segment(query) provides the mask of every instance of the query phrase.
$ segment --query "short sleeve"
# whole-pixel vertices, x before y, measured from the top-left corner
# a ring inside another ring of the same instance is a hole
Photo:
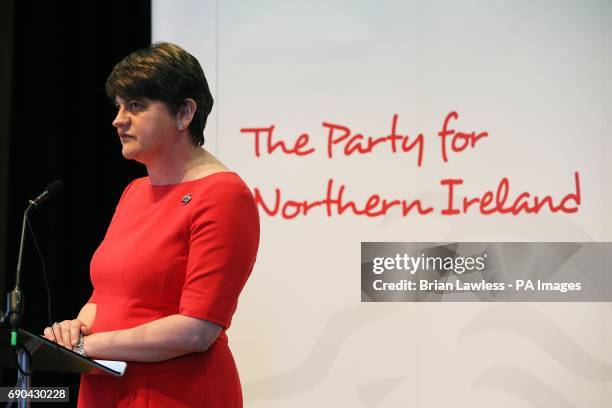
[[[204,199],[194,207],[190,220],[189,252],[185,280],[181,295],[179,313],[189,316],[207,320],[228,328],[237,305],[238,297],[253,268],[259,243],[259,218],[256,205],[250,190],[240,179],[224,179],[207,187]]]

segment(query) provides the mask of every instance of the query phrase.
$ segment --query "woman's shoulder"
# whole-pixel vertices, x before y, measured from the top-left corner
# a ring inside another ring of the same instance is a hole
[[[194,187],[206,191],[209,197],[223,197],[228,195],[243,194],[247,193],[251,195],[250,190],[244,180],[235,172],[227,170],[211,173],[193,181]]]
[[[196,219],[200,218],[206,220],[210,218],[218,219],[223,218],[234,218],[243,220],[246,218],[258,219],[258,212],[253,194],[245,182],[237,173],[230,171],[223,171],[214,173],[194,181],[192,186],[185,188],[182,192],[189,191],[190,201],[192,201],[192,214]]]
[[[148,177],[140,177],[132,180],[125,186],[121,195],[121,200],[129,194],[141,188],[142,188],[143,185],[147,183],[147,181]]]

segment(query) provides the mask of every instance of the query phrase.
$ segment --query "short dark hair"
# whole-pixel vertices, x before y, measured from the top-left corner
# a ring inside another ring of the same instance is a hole
[[[187,98],[193,99],[197,106],[193,119],[189,126],[189,133],[194,145],[199,146],[204,144],[204,130],[208,116],[212,110],[213,100],[205,75],[199,63],[195,57],[177,45],[165,42],[158,42],[153,44],[148,48],[135,51],[126,57],[114,67],[106,82],[106,93],[113,100],[118,96],[124,99],[130,99],[147,98],[164,102],[172,114],[177,115]]]

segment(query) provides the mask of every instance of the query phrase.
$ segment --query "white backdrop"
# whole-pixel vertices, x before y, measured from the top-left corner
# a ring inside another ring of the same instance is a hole
[[[329,217],[322,206],[289,220],[262,210],[262,240],[256,268],[242,295],[229,336],[241,376],[246,407],[504,407],[605,407],[612,401],[612,354],[610,350],[612,309],[605,303],[453,304],[360,304],[360,241],[610,241],[612,231],[610,206],[612,87],[612,0],[538,1],[239,1],[153,0],[153,40],[175,42],[194,54],[202,63],[216,102],[206,130],[206,147],[234,170],[273,207],[276,188],[283,200],[315,201],[324,199],[329,178],[346,187],[344,198],[362,204],[374,193],[390,199],[420,200],[436,209],[431,214],[402,216],[396,207],[380,218],[334,213]],[[524,191],[558,199],[574,190],[574,171],[580,174],[581,203],[577,212],[485,216],[475,211],[451,217],[439,214],[448,200],[440,179],[461,178],[464,182],[457,195],[480,196],[508,176],[513,197]],[[324,122],[348,127],[352,134],[379,137],[390,134],[393,115],[397,114],[397,132],[412,137],[423,134],[423,162],[418,167],[416,151],[394,154],[388,145],[379,144],[371,154],[344,156],[338,143],[330,160],[326,144],[329,131]],[[273,126],[275,139],[293,144],[301,134],[308,133],[313,153],[301,157],[276,152],[255,157],[253,134],[240,130]],[[456,131],[489,133],[473,147],[441,161],[439,131],[448,112],[459,112],[452,126]]]

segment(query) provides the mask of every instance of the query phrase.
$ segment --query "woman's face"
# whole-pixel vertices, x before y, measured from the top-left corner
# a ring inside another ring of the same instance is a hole
[[[145,98],[137,99],[124,99],[116,96],[115,100],[118,111],[112,124],[117,130],[122,146],[122,153],[125,158],[134,160],[146,164],[159,157],[163,156],[164,150],[175,142],[177,134],[177,121],[163,102]]]

